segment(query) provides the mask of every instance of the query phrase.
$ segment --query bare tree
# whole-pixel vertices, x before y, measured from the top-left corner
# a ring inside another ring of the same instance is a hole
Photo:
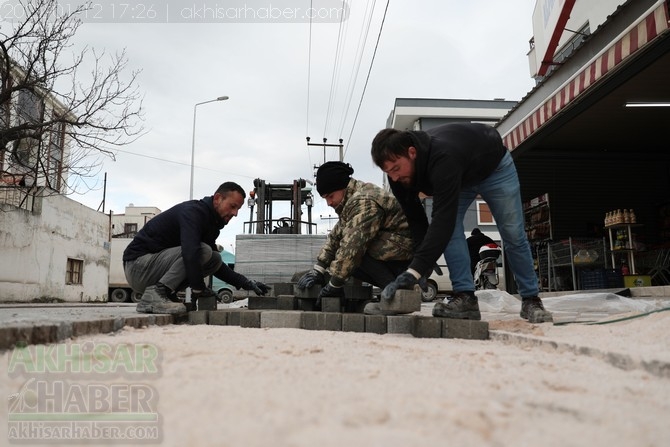
[[[142,99],[137,86],[138,71],[127,72],[127,58],[125,52],[112,55],[88,47],[76,52],[72,40],[82,22],[79,17],[92,6],[88,3],[66,13],[56,0],[17,0],[15,21],[0,23],[0,186],[13,184],[17,187],[44,186],[56,193],[67,194],[85,191],[88,187],[86,180],[99,172],[102,159],[108,156],[114,159],[114,148],[130,143],[144,132],[142,125]]]

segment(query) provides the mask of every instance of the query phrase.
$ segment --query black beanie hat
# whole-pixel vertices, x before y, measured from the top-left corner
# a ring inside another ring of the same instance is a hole
[[[353,174],[354,170],[349,164],[337,161],[330,161],[323,164],[318,168],[316,178],[316,187],[319,194],[321,196],[346,188],[350,179],[351,174]]]

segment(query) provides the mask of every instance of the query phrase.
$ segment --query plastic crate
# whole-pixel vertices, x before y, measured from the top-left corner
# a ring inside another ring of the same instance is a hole
[[[580,269],[580,289],[585,290],[597,289],[618,288],[623,287],[623,278],[619,270],[613,269],[607,269],[600,268],[596,269]]]

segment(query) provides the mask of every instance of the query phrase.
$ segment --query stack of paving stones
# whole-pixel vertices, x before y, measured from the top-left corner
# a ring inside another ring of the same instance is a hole
[[[366,315],[362,313],[365,305],[372,300],[372,286],[345,285],[345,295],[347,299],[343,302],[338,298],[322,298],[321,311],[314,311],[314,305],[321,288],[317,286],[304,290],[299,290],[294,283],[274,283],[272,287],[273,296],[249,296],[248,301],[248,308],[236,308],[215,310],[207,303],[199,303],[197,311],[189,312],[184,322],[191,324],[200,324],[238,326],[246,328],[288,328],[352,332],[364,332],[380,334],[409,334],[421,338],[452,338],[485,340],[489,338],[488,323],[483,321],[457,320],[417,315]],[[381,300],[380,304],[382,311],[414,312],[420,310],[421,296],[419,291],[399,290],[392,301]]]

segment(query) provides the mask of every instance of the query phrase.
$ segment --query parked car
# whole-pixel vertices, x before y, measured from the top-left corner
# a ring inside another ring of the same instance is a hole
[[[213,276],[212,277],[212,289],[217,295],[217,301],[228,304],[234,302],[233,290],[234,292],[234,287],[227,283]]]

